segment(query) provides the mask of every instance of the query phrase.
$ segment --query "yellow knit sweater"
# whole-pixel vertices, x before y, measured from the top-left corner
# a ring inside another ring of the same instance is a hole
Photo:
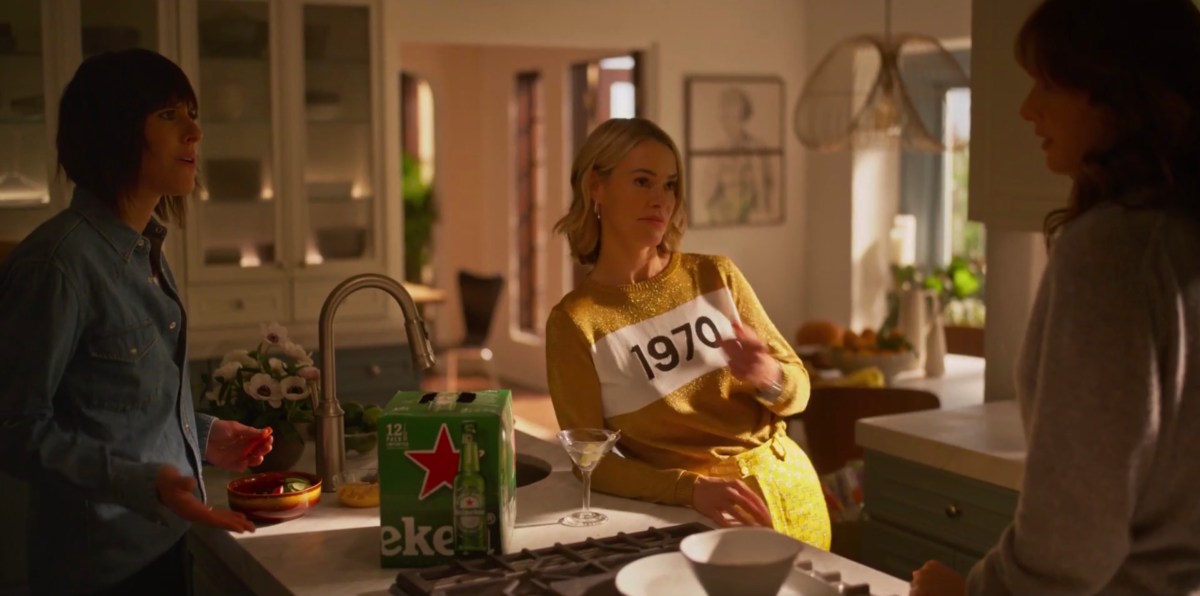
[[[675,505],[690,505],[697,472],[763,444],[776,432],[784,431],[781,418],[804,410],[811,390],[807,373],[796,354],[768,318],[751,287],[734,264],[725,257],[675,253],[663,271],[648,281],[618,286],[608,286],[588,281],[562,299],[549,316],[545,332],[549,388],[560,427],[620,429],[619,454],[604,458],[593,473],[593,487],[610,494]],[[733,377],[717,340],[733,335],[731,321],[740,321],[760,335],[784,371],[783,397],[769,409],[756,399],[756,388]]]

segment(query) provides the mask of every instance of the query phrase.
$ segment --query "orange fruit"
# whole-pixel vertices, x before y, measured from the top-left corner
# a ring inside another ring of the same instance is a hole
[[[818,345],[830,347],[842,347],[844,329],[835,322],[824,320],[814,320],[803,323],[796,334],[796,345]]]
[[[859,348],[859,336],[851,330],[847,329],[843,335],[842,344],[845,349],[852,350]]]

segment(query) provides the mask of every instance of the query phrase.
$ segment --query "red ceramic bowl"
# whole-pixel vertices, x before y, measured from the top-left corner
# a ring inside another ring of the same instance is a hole
[[[267,522],[275,522],[298,518],[319,503],[321,494],[321,481],[319,477],[309,473],[296,471],[260,473],[236,479],[228,483],[227,488],[228,502],[231,509],[242,513],[254,521]],[[310,486],[304,490],[289,492],[275,493],[287,478],[302,478],[310,482]]]

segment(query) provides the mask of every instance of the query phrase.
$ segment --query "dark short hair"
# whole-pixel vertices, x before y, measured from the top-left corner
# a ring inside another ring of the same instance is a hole
[[[181,101],[195,108],[197,104],[196,95],[186,75],[174,62],[153,51],[142,49],[132,49],[118,52],[107,52],[88,58],[81,64],[64,90],[60,103],[56,143],[58,165],[75,184],[87,189],[116,209],[126,193],[134,188],[138,179],[145,140],[144,123],[147,116],[155,111]],[[165,197],[156,207],[156,214],[165,219],[184,220],[186,203],[183,197]]]
[[[1093,103],[1109,109],[1116,129],[1116,143],[1104,152],[1085,156],[1084,167],[1075,184],[1068,207],[1049,213],[1043,226],[1049,240],[1061,226],[1101,202],[1111,200],[1129,201],[1128,192],[1141,188],[1166,190],[1142,195],[1148,198],[1137,206],[1184,210],[1200,217],[1200,68],[1200,11],[1191,0],[1046,0],[1031,13],[1018,34],[1015,47],[1018,62],[1030,73],[1065,88],[1086,92]]]

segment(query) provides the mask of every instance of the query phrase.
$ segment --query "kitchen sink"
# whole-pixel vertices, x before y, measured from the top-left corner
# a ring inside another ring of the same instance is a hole
[[[551,471],[551,467],[548,462],[540,458],[525,454],[517,453],[515,460],[515,466],[516,486],[520,487],[536,483],[548,477]]]

